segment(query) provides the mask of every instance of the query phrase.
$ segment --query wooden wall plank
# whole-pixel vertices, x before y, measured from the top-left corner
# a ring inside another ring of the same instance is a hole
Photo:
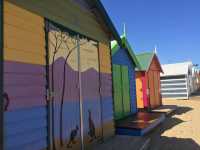
[[[96,17],[90,13],[81,9],[81,7],[74,3],[68,0],[44,0],[35,2],[35,0],[28,0],[30,1],[24,0],[8,0],[12,3],[31,11],[36,13],[41,16],[45,17],[64,26],[69,28],[70,29],[83,34],[94,39],[99,40],[97,41],[107,42],[110,40],[109,39],[105,32],[102,30],[101,26],[96,19]],[[55,7],[55,3],[56,5],[58,7]]]
[[[103,73],[111,73],[111,60],[110,51],[109,44],[107,44],[107,45],[103,43],[99,43],[99,50],[100,66],[100,71]]]
[[[44,57],[46,56],[38,56],[38,54],[33,55],[32,53],[25,52],[21,51],[11,50],[5,50],[4,53],[4,60],[14,61],[19,62],[25,63],[36,64],[45,65],[45,61]]]
[[[16,6],[7,1],[5,1],[5,9],[4,17],[5,15],[4,24],[4,48],[5,54],[4,54],[6,62],[7,61],[13,61],[27,63],[34,64],[38,64],[45,65],[45,44],[44,23],[44,19],[41,17],[26,10]]]

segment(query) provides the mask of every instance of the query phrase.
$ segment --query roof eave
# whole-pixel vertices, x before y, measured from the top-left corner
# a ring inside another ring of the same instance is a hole
[[[140,70],[141,68],[140,64],[135,55],[129,43],[126,38],[125,36],[122,40],[123,48],[127,49],[129,54],[131,57],[136,67]]]
[[[94,2],[95,7],[98,9],[104,19],[104,20],[106,24],[109,28],[112,34],[113,38],[117,41],[121,48],[122,46],[122,44],[120,36],[117,31],[107,12],[100,0],[87,0],[90,2]]]

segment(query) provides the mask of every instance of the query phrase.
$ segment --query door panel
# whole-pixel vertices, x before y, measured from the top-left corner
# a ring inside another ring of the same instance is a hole
[[[122,83],[123,101],[123,112],[125,116],[129,114],[130,112],[130,90],[129,83],[130,85],[129,81],[128,68],[127,66],[121,66]]]
[[[101,114],[102,112],[100,95],[99,68],[98,43],[94,41],[84,38],[80,38],[75,34],[71,35],[65,30],[61,29],[56,25],[50,24],[49,38],[50,48],[50,69],[51,89],[53,93],[53,106],[52,110],[54,115],[52,119],[53,121],[53,127],[54,146],[60,148],[67,147],[71,149],[80,149],[81,139],[81,129],[83,129],[83,142],[85,147],[89,144],[96,141],[103,136],[102,133],[102,118]],[[83,122],[81,122],[81,117],[82,115]],[[80,81],[79,78],[79,71],[80,73]],[[78,62],[80,65],[78,68]]]
[[[82,86],[83,106],[83,117],[84,123],[83,121],[84,133],[84,144],[87,145],[91,143],[96,141],[103,136],[102,133],[102,118],[101,113],[102,113],[100,94],[100,80],[98,52],[98,43],[94,41],[82,38],[81,40],[80,38],[80,54],[81,74]]]
[[[161,102],[160,97],[160,76],[159,72],[154,72],[154,82],[155,86],[154,90],[155,88],[156,102],[156,106],[159,106],[161,104],[160,100]]]
[[[122,118],[123,116],[123,109],[122,104],[123,106],[122,100],[123,100],[122,96],[122,92],[121,77],[121,69],[120,65],[113,65],[113,80],[114,96],[114,116],[116,120]]]
[[[49,65],[50,83],[50,89],[52,97],[52,128],[53,142],[53,146],[57,148],[67,147],[71,149],[75,149],[80,148],[80,118],[79,99],[78,78],[78,74],[77,51],[77,41],[75,36],[69,34],[67,31],[60,28],[55,24],[49,22],[49,32],[48,36],[49,48],[49,59],[50,67]]]
[[[155,106],[155,98],[156,98],[154,90],[154,76],[153,78],[154,75],[152,71],[150,70],[148,73],[149,85],[149,89],[150,99],[149,97],[150,101],[150,107],[154,108]]]
[[[137,100],[137,108],[144,108],[143,93],[143,89],[142,85],[143,87],[142,79],[142,75],[138,72],[136,75],[136,86]]]
[[[115,113],[114,111],[115,119],[117,120],[122,118],[130,114],[130,90],[129,83],[128,68],[127,66],[117,65],[113,65],[113,77],[114,95],[114,107]]]
[[[154,98],[155,104],[155,108],[158,104],[158,95],[157,88],[158,90],[157,79],[157,73],[155,72],[153,72],[154,84],[154,88],[155,100]]]

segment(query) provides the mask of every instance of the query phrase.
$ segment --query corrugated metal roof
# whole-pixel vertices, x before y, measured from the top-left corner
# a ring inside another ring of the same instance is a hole
[[[188,61],[188,62],[177,63],[171,64],[166,64],[162,65],[162,67],[164,72],[165,73],[160,75],[162,76],[168,76],[183,75],[187,75],[190,69],[192,69],[192,62]]]

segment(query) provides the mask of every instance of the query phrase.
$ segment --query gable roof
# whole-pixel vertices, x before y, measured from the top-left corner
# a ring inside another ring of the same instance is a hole
[[[137,68],[140,68],[140,65],[132,49],[132,48],[129,43],[125,35],[122,35],[121,38],[122,45],[121,48],[124,48],[127,52],[128,54],[131,58],[133,62]],[[112,56],[119,50],[120,50],[120,47],[117,41],[113,41],[111,42]]]
[[[161,74],[161,76],[167,76],[182,75],[187,75],[189,70],[193,69],[192,68],[192,62],[188,61],[188,62],[177,63],[171,64],[166,64],[162,65],[163,71],[164,69],[164,74]]]
[[[103,19],[105,23],[105,24],[111,32],[110,33],[112,36],[114,41],[115,40],[120,44],[118,45],[122,46],[122,42],[120,36],[117,31],[107,12],[102,3],[100,0],[86,0],[95,14],[96,10],[98,13],[99,11],[99,13]]]
[[[163,72],[161,65],[157,56],[154,52],[146,52],[138,54],[137,53],[136,57],[139,62],[141,67],[140,70],[138,67],[137,70],[140,71],[148,71],[150,68],[150,66],[154,58],[156,59],[159,65],[161,72]]]

